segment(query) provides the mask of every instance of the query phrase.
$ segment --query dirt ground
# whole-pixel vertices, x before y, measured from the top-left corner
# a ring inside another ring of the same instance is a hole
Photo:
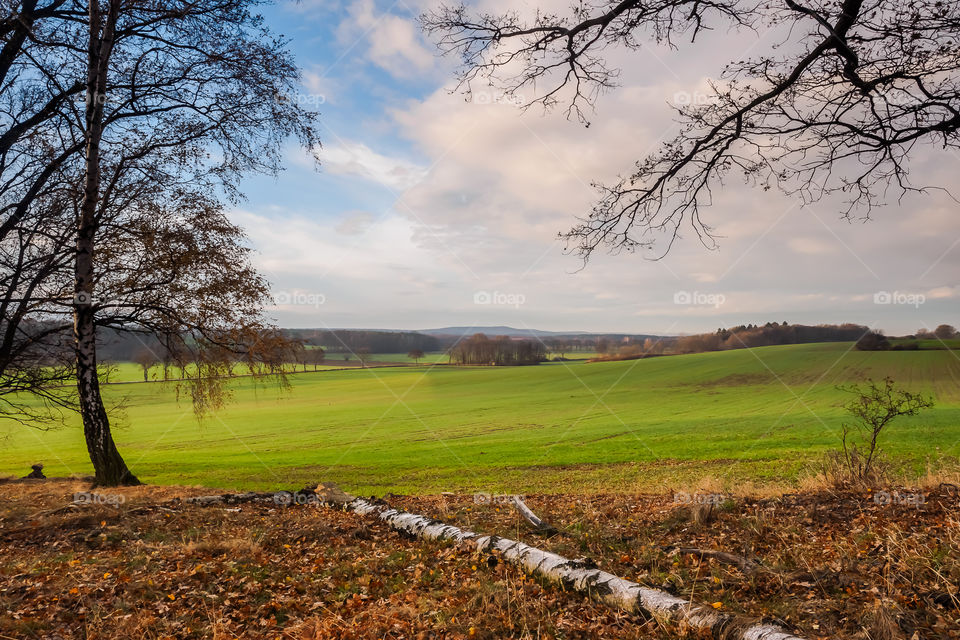
[[[0,483],[0,638],[283,638],[697,638],[691,630],[613,611],[553,585],[543,584],[492,556],[483,556],[446,542],[427,542],[403,537],[376,520],[316,504],[282,507],[269,504],[197,506],[176,499],[220,492],[184,487],[144,487],[88,493],[88,484],[74,479]],[[385,496],[390,505],[485,533],[514,538],[574,558],[589,557],[606,571],[721,609],[779,623],[805,638],[860,638],[874,640],[960,638],[960,496],[955,486],[943,485],[920,491],[903,488],[871,493],[818,491],[755,499],[715,494],[553,496],[524,496],[527,505],[561,532],[550,537],[535,534],[503,495]],[[678,551],[679,547],[723,551],[748,561],[747,568]]]

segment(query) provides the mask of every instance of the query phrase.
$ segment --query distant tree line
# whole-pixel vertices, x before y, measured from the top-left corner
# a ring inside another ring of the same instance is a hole
[[[232,344],[225,340],[220,344],[208,344],[199,349],[196,339],[186,335],[176,335],[168,338],[144,331],[138,332],[129,327],[123,330],[106,327],[98,331],[97,346],[100,361],[99,376],[103,382],[110,383],[109,374],[117,362],[133,362],[142,368],[144,381],[151,379],[150,372],[157,369],[152,379],[171,380],[208,381],[213,378],[225,378],[243,374],[281,374],[290,372],[315,370],[325,361],[325,351],[319,347],[307,345],[300,341],[291,339],[279,331],[266,329],[260,332],[255,349],[243,344]],[[55,367],[72,351],[71,332],[64,327],[56,327],[57,331],[50,331],[45,322],[31,324],[33,332],[48,335],[46,348],[36,359],[36,366]],[[63,385],[72,381],[73,371],[65,370],[62,380]]]
[[[522,339],[514,339],[508,336],[498,336],[490,338],[483,334],[479,333],[458,342],[449,352],[451,362],[455,364],[504,366],[527,365],[538,364],[546,359],[546,348],[542,342]]]
[[[870,328],[859,324],[821,325],[813,326],[770,322],[763,325],[746,324],[728,328],[719,328],[715,332],[675,337],[647,338],[642,341],[630,341],[619,346],[605,345],[606,350],[597,350],[605,354],[604,359],[627,359],[665,355],[683,354],[777,345],[813,343],[818,342],[855,342],[870,332]]]
[[[946,340],[952,340],[960,337],[956,328],[947,324],[941,324],[932,332],[925,328],[920,329],[914,335],[902,337],[895,345],[882,332],[872,331],[862,336],[856,343],[856,349],[864,351],[903,350],[918,350],[920,346],[919,341],[924,340],[942,342]]]
[[[401,332],[350,330],[285,329],[284,334],[290,338],[308,345],[321,346],[329,352],[358,354],[362,351],[369,353],[409,353],[413,351],[433,352],[441,349],[440,341],[435,336],[414,332]]]
[[[862,325],[847,323],[839,325],[790,325],[785,321],[781,323],[769,322],[763,325],[742,325],[727,329],[718,329],[715,333],[683,337],[678,340],[678,349],[683,352],[706,351],[778,345],[824,342],[844,342],[855,341],[869,331],[868,327]]]

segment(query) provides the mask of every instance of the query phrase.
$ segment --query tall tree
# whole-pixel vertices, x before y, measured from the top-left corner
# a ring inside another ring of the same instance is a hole
[[[87,47],[74,66],[85,74],[85,105],[78,125],[84,144],[81,193],[76,226],[73,312],[78,396],[88,449],[99,485],[136,484],[139,480],[130,472],[115,445],[97,379],[97,327],[149,332],[177,341],[198,367],[193,383],[195,407],[201,411],[222,401],[223,350],[256,349],[263,305],[269,298],[265,281],[250,268],[242,232],[225,218],[220,201],[225,196],[239,198],[238,179],[249,171],[273,172],[278,169],[282,142],[292,135],[305,145],[316,145],[312,114],[285,97],[297,89],[298,73],[284,45],[262,26],[255,0],[90,0],[87,24]]]
[[[748,0],[586,0],[574,3],[565,15],[543,10],[526,19],[517,12],[472,15],[464,6],[445,7],[422,16],[425,29],[438,37],[442,49],[462,56],[461,86],[468,91],[476,81],[490,82],[511,96],[534,96],[524,103],[549,108],[566,100],[569,116],[585,122],[598,95],[616,86],[618,70],[610,65],[606,55],[615,50],[636,51],[649,39],[679,48],[681,38],[694,40],[705,30],[727,27],[787,34],[775,52],[729,63],[708,100],[678,107],[683,129],[614,183],[600,187],[600,199],[591,212],[564,236],[586,260],[597,247],[631,251],[661,243],[669,249],[683,225],[691,227],[706,245],[714,242],[711,227],[701,217],[701,208],[710,203],[712,192],[734,171],[765,189],[777,187],[810,203],[831,194],[842,194],[849,201],[844,215],[868,215],[889,190],[904,193],[921,189],[908,182],[909,158],[920,144],[960,148],[960,4],[938,0],[778,0],[767,2]]]
[[[104,13],[99,0],[90,0],[89,13],[83,138],[85,142],[82,193],[76,230],[74,297],[74,329],[78,398],[86,443],[98,485],[139,484],[139,480],[129,471],[114,442],[99,385],[96,349],[96,328],[93,302],[95,271],[94,262],[98,212],[101,194],[101,143],[103,138],[105,105],[107,98],[107,76],[115,42],[117,22],[122,4],[121,0],[109,0]]]

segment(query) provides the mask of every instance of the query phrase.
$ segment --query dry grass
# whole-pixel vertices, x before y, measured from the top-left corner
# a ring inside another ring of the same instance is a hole
[[[214,539],[206,538],[199,541],[188,541],[185,546],[185,552],[192,555],[207,556],[228,556],[234,558],[256,559],[260,556],[262,548],[256,540],[247,537],[239,538]]]
[[[439,499],[434,510],[423,497],[406,499],[403,506],[432,515],[444,511],[446,520],[485,533],[511,534],[529,543],[572,557],[585,555],[597,559],[605,570],[703,602],[718,603],[723,609],[780,621],[799,630],[804,637],[874,638],[882,631],[900,640],[960,636],[960,497],[938,484],[921,494],[888,487],[889,502],[877,501],[876,494],[829,489],[760,498],[725,494],[722,502],[698,504],[695,493],[688,494],[693,504],[677,503],[675,495],[529,497],[525,502],[542,518],[565,532],[549,540],[534,536],[511,510],[450,497]],[[750,574],[718,561],[669,553],[675,546],[724,551],[761,562],[760,570]]]
[[[532,579],[494,557],[480,557],[448,544],[405,539],[377,522],[331,508],[243,505],[240,510],[169,503],[175,498],[212,492],[198,487],[139,487],[120,490],[126,501],[117,506],[95,504],[63,510],[73,493],[87,488],[77,481],[0,484],[0,638],[283,638],[291,640],[338,638],[686,638],[696,634],[660,621],[619,614]],[[960,636],[960,540],[959,497],[939,485],[915,505],[876,502],[870,494],[829,490],[760,497],[731,494],[723,482],[709,481],[689,489],[690,503],[677,503],[675,495],[527,496],[527,505],[564,533],[549,539],[534,536],[511,506],[474,503],[472,496],[393,497],[391,504],[479,531],[506,535],[572,557],[589,556],[607,571],[730,611],[779,622],[807,637],[903,640]],[[720,550],[760,560],[762,569],[749,575],[734,566],[669,551],[678,546]],[[724,500],[696,501],[711,494]]]
[[[443,543],[428,543],[403,538],[376,521],[331,508],[243,505],[240,510],[169,503],[172,498],[213,493],[199,488],[143,487],[120,490],[126,499],[120,506],[90,504],[78,509],[59,509],[87,485],[67,482],[0,484],[0,638],[160,639],[165,638],[500,638],[504,637],[581,638],[669,638],[677,636],[653,622],[630,618],[534,581],[515,568]]]

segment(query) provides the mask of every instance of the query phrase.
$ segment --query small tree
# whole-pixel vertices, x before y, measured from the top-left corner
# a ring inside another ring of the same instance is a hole
[[[565,340],[561,339],[554,339],[550,344],[551,350],[558,354],[561,359],[565,359],[565,354],[570,348],[570,343]]]
[[[891,346],[889,341],[883,334],[876,332],[868,332],[861,337],[856,343],[856,349],[864,351],[869,351],[888,350]]]
[[[933,399],[897,388],[893,379],[887,376],[880,384],[872,380],[861,386],[837,387],[841,390],[855,395],[854,399],[845,406],[846,411],[857,421],[854,427],[844,424],[842,433],[844,478],[838,478],[840,484],[854,483],[873,487],[883,479],[884,473],[877,465],[882,453],[878,441],[885,428],[897,417],[917,415],[922,409],[933,407]],[[860,435],[856,443],[851,436],[854,430]]]
[[[408,357],[415,360],[416,363],[419,364],[419,360],[425,356],[424,352],[419,349],[413,349],[408,353]]]
[[[943,340],[956,338],[957,334],[957,331],[955,327],[947,324],[940,324],[933,332],[935,337]]]
[[[302,371],[307,372],[308,356],[307,349],[302,341],[298,340],[292,340],[288,347],[289,352],[293,365],[293,371],[296,372],[298,364],[302,367]]]
[[[370,349],[365,347],[357,349],[356,354],[361,363],[361,367],[365,367],[369,361],[370,357]]]
[[[134,356],[133,361],[142,368],[144,382],[148,382],[148,377],[149,369],[156,365],[158,363],[158,359],[152,350],[145,348],[138,351]]]
[[[307,354],[308,360],[313,366],[313,370],[317,371],[319,366],[325,361],[325,351],[320,347],[307,348]]]
[[[610,350],[610,341],[606,338],[600,338],[596,344],[596,348],[598,353],[605,354]]]

